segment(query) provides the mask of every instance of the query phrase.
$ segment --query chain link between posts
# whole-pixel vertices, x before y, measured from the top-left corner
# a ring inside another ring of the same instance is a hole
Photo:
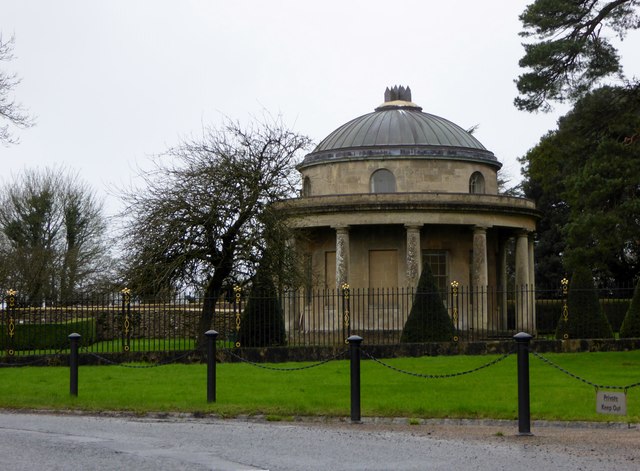
[[[537,353],[532,351],[531,354],[543,362],[567,375],[575,379],[593,387],[597,390],[601,389],[610,390],[622,390],[625,392],[629,389],[640,386],[640,382],[635,383],[623,386],[601,385],[588,380],[568,371],[564,368],[556,364],[550,360],[541,355]]]
[[[267,370],[285,372],[290,372],[304,370],[313,368],[321,366],[339,358],[344,355],[349,351],[345,349],[329,358],[313,364],[300,367],[285,368],[271,367],[266,365],[251,361],[240,356],[235,353],[231,350],[227,349],[223,349],[226,353],[242,362],[243,362],[255,367]]]
[[[46,363],[49,359],[53,358],[57,358],[59,359],[67,355],[63,353],[64,348],[57,351],[49,354],[43,355],[33,360],[24,362],[14,362],[8,363],[4,362],[0,362],[0,367],[12,367],[31,366],[36,365],[40,363]],[[16,356],[11,356],[11,358],[19,358]]]
[[[395,367],[376,358],[364,350],[361,352],[370,359],[383,366],[396,372],[416,377],[427,379],[442,379],[455,377],[470,374],[495,365],[513,354],[513,352],[507,353],[487,363],[472,369],[460,372],[445,374],[425,374],[412,372]]]
[[[106,363],[110,365],[119,366],[124,368],[139,369],[145,369],[159,367],[164,366],[175,363],[191,355],[198,353],[196,350],[191,350],[170,360],[165,361],[152,364],[144,365],[129,365],[113,361],[107,358],[92,352],[83,352]]]
[[[31,366],[36,365],[40,363],[46,363],[49,359],[55,357],[57,358],[61,355],[55,354],[51,354],[44,357],[34,360],[26,362],[20,362],[10,363],[0,362],[0,367],[14,367]]]

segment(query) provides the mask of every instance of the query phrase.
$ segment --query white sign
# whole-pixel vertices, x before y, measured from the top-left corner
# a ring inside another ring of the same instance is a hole
[[[596,410],[597,413],[603,414],[626,415],[627,413],[626,398],[626,393],[621,392],[601,391],[597,391]]]

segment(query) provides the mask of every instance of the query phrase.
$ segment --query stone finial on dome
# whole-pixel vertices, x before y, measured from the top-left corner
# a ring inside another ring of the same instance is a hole
[[[393,109],[408,109],[420,111],[423,109],[411,101],[411,90],[409,87],[399,86],[394,86],[392,87],[387,87],[384,94],[384,103],[375,109],[375,111],[379,111]]]
[[[404,101],[411,102],[411,91],[410,87],[399,86],[395,86],[391,88],[387,87],[384,94],[384,98],[385,102],[397,101],[398,100]]]

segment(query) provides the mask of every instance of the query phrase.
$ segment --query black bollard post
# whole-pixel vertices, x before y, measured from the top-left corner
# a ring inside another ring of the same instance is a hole
[[[70,372],[70,395],[78,397],[78,366],[79,362],[78,353],[78,348],[79,342],[81,335],[77,333],[73,333],[68,336],[70,343],[70,356],[69,360]]]
[[[351,395],[351,419],[352,423],[361,423],[361,414],[360,399],[361,395],[360,380],[360,345],[364,338],[356,335],[352,335],[347,340],[350,346],[350,361]]]
[[[518,391],[518,425],[519,431],[518,435],[523,436],[531,436],[530,425],[530,395],[529,372],[529,345],[530,341],[533,337],[529,334],[524,332],[520,332],[514,336],[517,346]]]
[[[207,403],[216,402],[216,341],[218,336],[218,332],[214,330],[210,330],[204,333],[207,338]]]

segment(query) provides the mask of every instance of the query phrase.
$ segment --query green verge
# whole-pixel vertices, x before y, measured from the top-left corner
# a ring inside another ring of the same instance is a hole
[[[69,370],[65,367],[0,368],[0,408],[9,409],[81,410],[90,411],[126,411],[136,414],[151,412],[188,412],[196,414],[216,414],[224,417],[261,414],[271,417],[312,416],[333,416],[348,417],[350,413],[349,361],[339,360],[314,368],[290,372],[265,370],[247,364],[227,363],[217,365],[217,403],[206,403],[206,365],[168,365],[155,368],[127,368],[120,366],[81,366],[79,373],[79,393],[77,398],[69,396]],[[373,416],[428,418],[474,418],[517,419],[517,401],[516,356],[512,355],[499,363],[471,374],[438,379],[427,379],[398,373],[370,360],[363,360],[361,367],[362,416]],[[600,415],[595,412],[596,389],[567,375],[536,358],[531,356],[531,419],[558,420],[614,421],[636,423],[640,422],[640,387],[629,388],[627,398],[628,416]],[[624,386],[640,381],[640,351],[566,354],[544,354],[546,358],[571,372],[596,384]],[[447,356],[391,359],[383,361],[397,368],[428,375],[443,375],[474,369],[500,357],[493,355],[480,356]],[[301,367],[311,363],[268,364],[274,368]]]

